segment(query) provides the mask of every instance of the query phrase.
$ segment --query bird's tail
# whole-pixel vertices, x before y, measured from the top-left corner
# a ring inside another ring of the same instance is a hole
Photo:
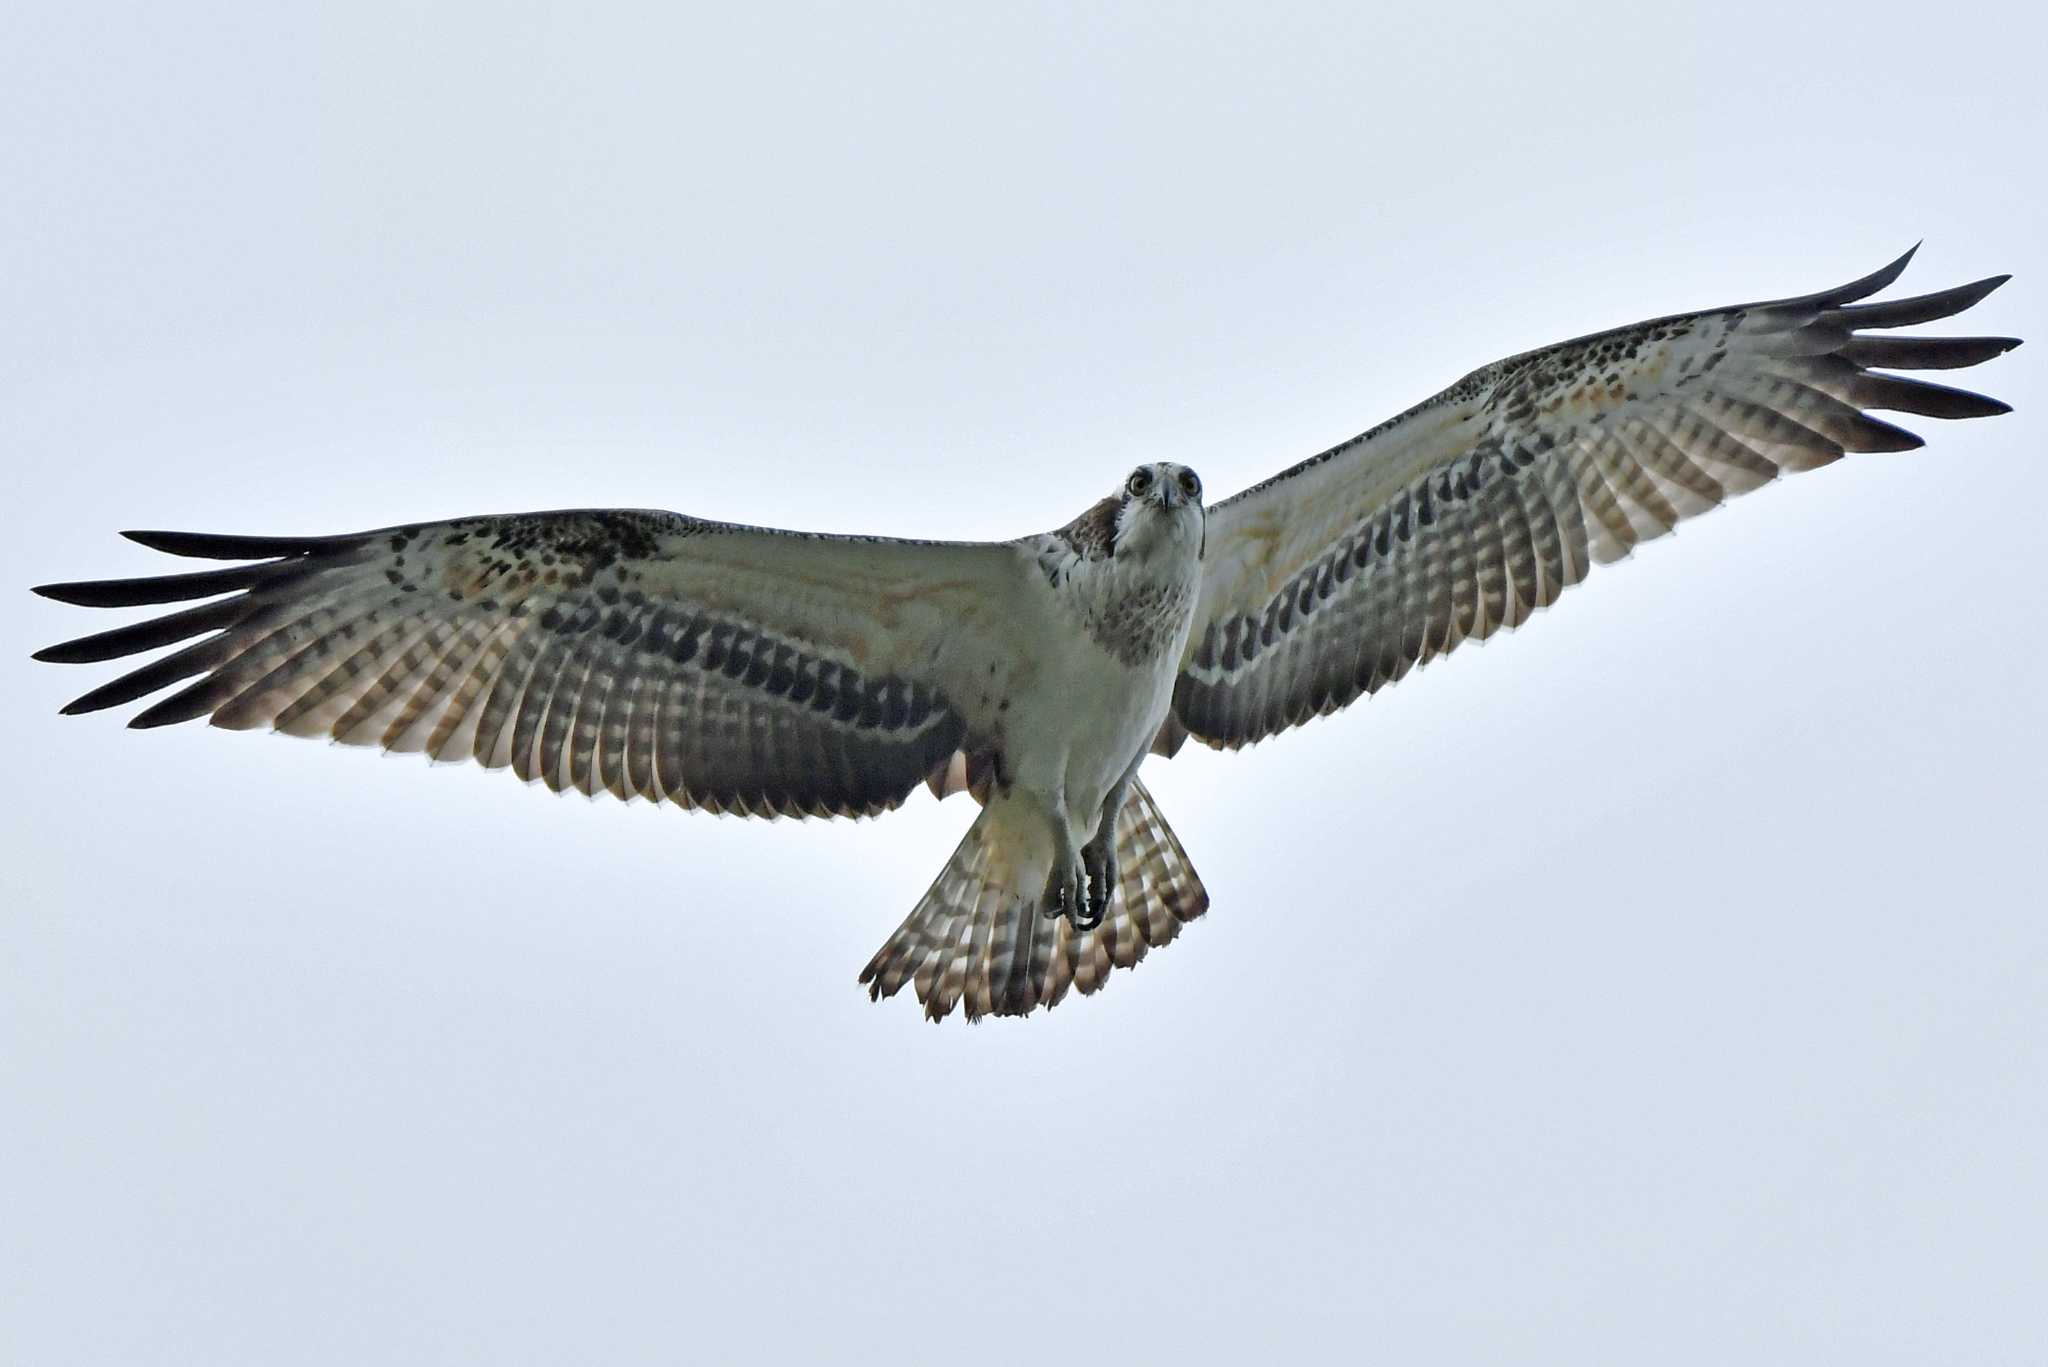
[[[1134,966],[1148,951],[1174,940],[1182,925],[1207,910],[1208,894],[1142,782],[1133,782],[1116,825],[1120,881],[1100,926],[1078,933],[1068,919],[1047,920],[1038,905],[1051,860],[1050,841],[1011,818],[999,801],[983,810],[923,899],[863,970],[860,980],[876,1001],[912,982],[930,1020],[941,1020],[962,1002],[969,1021],[988,1015],[1026,1015],[1040,1005],[1055,1006],[1072,986],[1087,995],[1102,987],[1112,969]]]

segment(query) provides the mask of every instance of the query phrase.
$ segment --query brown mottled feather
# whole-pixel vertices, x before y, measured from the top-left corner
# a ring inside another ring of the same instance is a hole
[[[1906,257],[1860,281],[1813,296],[1663,318],[1524,354],[1476,371],[1431,400],[1210,510],[1205,588],[1176,690],[1175,716],[1185,731],[1217,747],[1243,746],[1370,693],[1464,641],[1516,626],[1600,564],[1788,471],[1812,470],[1852,452],[1911,449],[1920,439],[1862,410],[1883,409],[1947,418],[1989,416],[2007,408],[1978,394],[1873,370],[1871,366],[1953,368],[1984,362],[2018,344],[2011,338],[1879,338],[1866,332],[1945,318],[1982,300],[2005,276],[1906,300],[1854,304],[1897,278]],[[1261,635],[1259,650],[1228,660],[1215,642]]]
[[[97,661],[205,638],[80,697],[70,710],[96,710],[199,677],[135,719],[142,726],[206,717],[227,728],[261,727],[507,767],[550,788],[638,795],[757,815],[869,815],[892,807],[962,746],[968,727],[944,699],[946,649],[1027,569],[1012,548],[779,534],[663,514],[601,511],[461,519],[333,538],[259,538],[140,532],[134,539],[177,555],[265,558],[262,563],[191,575],[48,585],[45,597],[110,608],[230,595],[40,652],[55,662]],[[865,643],[883,665],[859,667],[841,639],[871,599],[893,594],[895,640],[876,627]],[[887,662],[941,669],[912,688]],[[830,693],[804,691],[799,679],[830,679]],[[781,588],[786,573],[804,586],[799,600]]]

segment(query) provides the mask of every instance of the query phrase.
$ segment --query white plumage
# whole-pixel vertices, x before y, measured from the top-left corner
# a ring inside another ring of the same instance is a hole
[[[316,539],[129,533],[171,554],[256,563],[159,578],[46,585],[43,595],[92,607],[209,600],[166,616],[48,648],[37,658],[79,663],[179,647],[66,707],[91,712],[184,684],[130,723],[145,727],[196,718],[483,763],[563,788],[753,815],[872,815],[899,805],[917,786],[973,793],[984,808],[926,896],[861,974],[876,997],[912,984],[930,1016],[1019,1014],[1099,986],[1207,909],[1207,893],[1136,775],[1146,753],[1172,755],[1188,737],[1234,749],[1336,709],[1469,640],[1517,625],[1591,571],[1728,498],[1856,451],[1906,450],[1920,439],[1866,413],[1875,408],[1951,418],[2005,412],[1996,400],[1884,372],[1975,365],[2017,345],[2013,338],[1903,338],[1883,331],[1951,316],[1981,300],[2004,276],[1918,298],[1859,304],[1898,276],[1912,253],[1866,279],[1810,296],[1660,318],[1485,366],[1409,412],[1206,510],[1192,470],[1148,462],[1064,529],[995,544],[800,535],[654,512],[603,510],[479,517]]]

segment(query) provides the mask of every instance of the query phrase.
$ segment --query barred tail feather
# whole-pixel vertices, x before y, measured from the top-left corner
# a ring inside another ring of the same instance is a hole
[[[1048,844],[1014,820],[999,801],[981,813],[920,903],[863,970],[860,979],[876,1001],[912,983],[928,1018],[941,1021],[960,1004],[970,1022],[986,1015],[1019,1016],[1058,1004],[1071,987],[1089,995],[1103,987],[1113,969],[1132,967],[1208,909],[1208,897],[1183,848],[1141,782],[1134,782],[1117,823],[1120,883],[1101,926],[1078,934],[1067,920],[1046,920],[1037,906],[1051,858]]]

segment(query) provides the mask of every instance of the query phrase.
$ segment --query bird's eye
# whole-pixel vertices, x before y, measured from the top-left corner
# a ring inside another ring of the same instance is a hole
[[[1148,470],[1140,469],[1132,473],[1127,482],[1127,492],[1133,496],[1142,496],[1151,486],[1154,477]]]
[[[1191,499],[1199,499],[1201,494],[1201,484],[1197,475],[1192,470],[1183,470],[1179,477],[1180,486],[1184,493]]]

